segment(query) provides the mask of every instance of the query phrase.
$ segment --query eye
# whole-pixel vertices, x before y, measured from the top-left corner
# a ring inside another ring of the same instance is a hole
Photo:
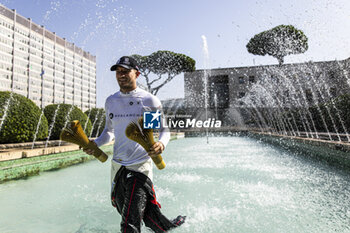
[[[125,75],[129,73],[131,71],[129,70],[121,70],[116,72],[118,73],[116,74],[121,75]]]

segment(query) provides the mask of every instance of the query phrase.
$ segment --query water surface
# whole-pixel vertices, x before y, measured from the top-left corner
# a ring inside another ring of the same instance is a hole
[[[180,228],[172,232],[201,232],[205,233],[238,232],[350,232],[349,222],[350,216],[350,174],[338,169],[296,155],[290,152],[245,137],[217,137],[209,139],[208,145],[205,138],[187,138],[170,142],[163,156],[168,165],[163,171],[154,170],[154,181],[158,199],[162,206],[162,211],[169,217],[175,217],[179,214],[188,216],[187,222]],[[57,232],[118,232],[120,217],[110,204],[109,196],[110,164],[94,161],[52,172],[45,172],[40,175],[23,180],[13,181],[0,185],[0,232],[22,233]]]

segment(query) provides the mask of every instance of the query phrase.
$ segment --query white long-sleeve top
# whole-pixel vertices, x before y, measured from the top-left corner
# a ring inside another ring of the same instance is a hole
[[[114,148],[113,161],[119,164],[126,166],[143,163],[150,159],[147,153],[141,145],[127,138],[125,134],[125,130],[127,126],[131,121],[135,121],[142,116],[144,111],[156,111],[157,109],[161,109],[161,103],[158,98],[150,93],[139,88],[138,88],[126,94],[119,91],[107,98],[105,103],[106,121],[105,127],[102,133],[95,141],[98,147],[111,141],[115,138]],[[165,147],[170,139],[170,134],[167,128],[162,126],[159,132],[159,141],[162,142]]]

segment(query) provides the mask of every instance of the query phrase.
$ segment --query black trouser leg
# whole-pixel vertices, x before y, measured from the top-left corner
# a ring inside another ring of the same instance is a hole
[[[173,220],[170,220],[162,214],[156,201],[152,182],[148,177],[140,173],[128,170],[123,167],[118,172],[114,180],[115,184],[111,193],[112,205],[115,206],[122,217],[121,226],[121,232],[126,233],[139,233],[141,228],[141,222],[144,221],[145,225],[156,233],[165,232],[171,229],[179,226],[183,224],[186,217],[180,216]]]
[[[146,226],[147,227],[151,229],[156,233],[158,233],[167,232],[165,231],[169,228],[165,228],[162,224],[161,225],[158,219],[154,219],[152,215],[145,214],[144,219],[143,219]]]
[[[121,210],[122,221],[121,222],[121,232],[126,233],[137,233],[141,232],[141,222],[143,218],[143,214],[144,214],[147,202],[147,196],[142,183],[137,181],[137,177],[133,176],[126,179],[125,186],[125,196],[123,206]]]

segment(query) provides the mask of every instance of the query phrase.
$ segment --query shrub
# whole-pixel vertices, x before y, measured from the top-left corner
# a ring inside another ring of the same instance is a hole
[[[93,127],[92,130],[91,137],[95,137],[99,136],[102,132],[105,126],[105,122],[106,120],[105,116],[105,112],[103,108],[93,108],[91,109],[86,111],[85,113],[89,118],[91,122]]]
[[[49,129],[49,131],[52,124],[53,124],[53,127],[51,131],[50,139],[59,139],[59,136],[62,130],[68,123],[69,122],[75,120],[79,120],[82,126],[85,131],[86,135],[90,135],[91,127],[91,123],[90,121],[84,113],[77,107],[73,105],[67,104],[53,104],[46,106],[44,109],[44,113],[48,121]],[[56,112],[56,116],[55,118],[55,114]],[[55,119],[54,124],[53,122]],[[86,128],[85,126],[86,123]]]
[[[15,93],[7,92],[0,92],[0,122],[1,126],[0,137],[0,143],[7,143],[28,142],[33,141],[37,128],[39,121],[40,116],[42,112],[38,106],[34,102],[27,98],[21,95]],[[48,122],[45,116],[42,115],[40,123],[36,137],[37,140],[46,138],[48,130]],[[8,104],[8,108],[6,112],[6,110]],[[6,114],[6,117],[3,116]]]

